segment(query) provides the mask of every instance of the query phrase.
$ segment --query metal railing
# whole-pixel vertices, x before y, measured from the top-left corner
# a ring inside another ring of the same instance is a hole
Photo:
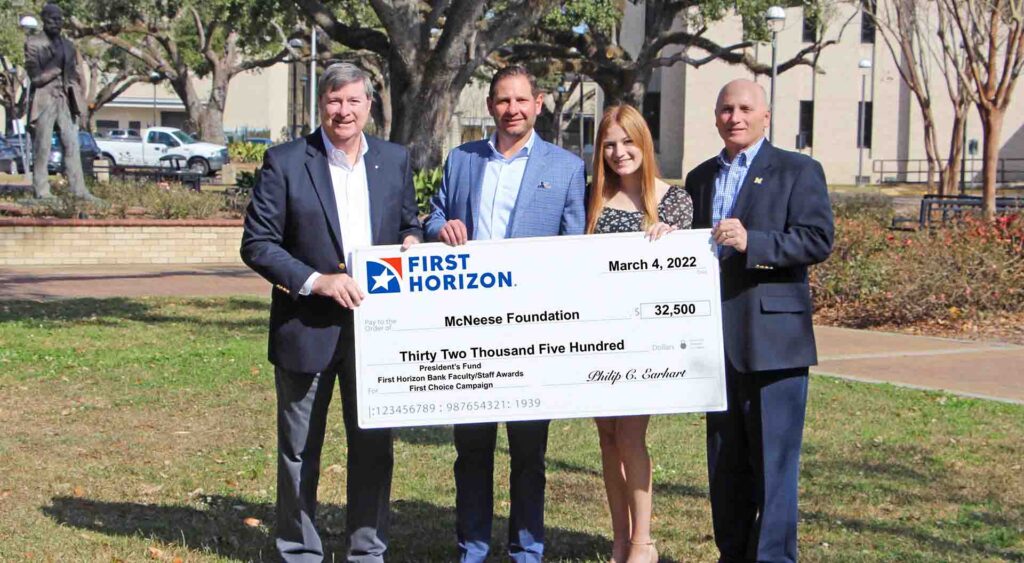
[[[879,184],[896,183],[914,184],[919,183],[927,183],[928,177],[928,159],[875,159],[872,164],[872,172]],[[996,183],[1001,184],[1024,182],[1024,158],[1001,158],[997,160]],[[964,170],[963,175],[964,183],[968,185],[981,185],[982,179],[983,158],[969,158],[964,160]],[[938,181],[937,172],[934,180]]]
[[[928,194],[922,197],[919,216],[919,227],[928,227],[938,223],[959,222],[967,215],[979,213],[983,205],[983,199],[979,196]],[[997,213],[1009,213],[1024,209],[1024,197],[996,197],[995,204]]]

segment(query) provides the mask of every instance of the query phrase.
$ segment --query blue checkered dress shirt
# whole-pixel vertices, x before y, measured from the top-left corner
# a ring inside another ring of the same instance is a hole
[[[724,149],[720,153],[717,158],[719,166],[718,172],[715,178],[715,188],[713,202],[713,226],[718,224],[722,219],[731,217],[735,202],[738,197],[746,176],[752,163],[764,141],[764,137],[747,149],[741,152],[730,162]]]

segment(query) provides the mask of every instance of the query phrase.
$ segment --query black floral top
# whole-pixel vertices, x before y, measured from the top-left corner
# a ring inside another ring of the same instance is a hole
[[[667,191],[658,204],[658,215],[661,222],[676,226],[681,229],[688,229],[692,226],[693,206],[691,198],[684,188],[672,185]],[[594,233],[612,233],[641,231],[643,223],[643,213],[639,211],[629,211],[608,207],[604,207],[595,225]]]

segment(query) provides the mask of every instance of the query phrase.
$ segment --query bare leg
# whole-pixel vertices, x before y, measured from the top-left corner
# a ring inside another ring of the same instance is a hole
[[[649,422],[649,415],[619,417],[616,426],[616,442],[623,467],[629,508],[631,533],[629,541],[628,563],[646,563],[658,560],[650,534],[652,507],[652,465],[646,443],[646,433]]]
[[[613,537],[613,544],[612,561],[616,563],[625,563],[630,535],[630,522],[628,492],[620,456],[616,443],[616,429],[618,418],[613,417],[595,418],[598,430],[602,461],[603,476],[612,523]]]

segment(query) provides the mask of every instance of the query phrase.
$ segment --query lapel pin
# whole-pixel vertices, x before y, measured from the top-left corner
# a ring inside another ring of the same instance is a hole
[[[761,185],[763,180],[762,177],[755,177],[754,180],[754,184]]]

